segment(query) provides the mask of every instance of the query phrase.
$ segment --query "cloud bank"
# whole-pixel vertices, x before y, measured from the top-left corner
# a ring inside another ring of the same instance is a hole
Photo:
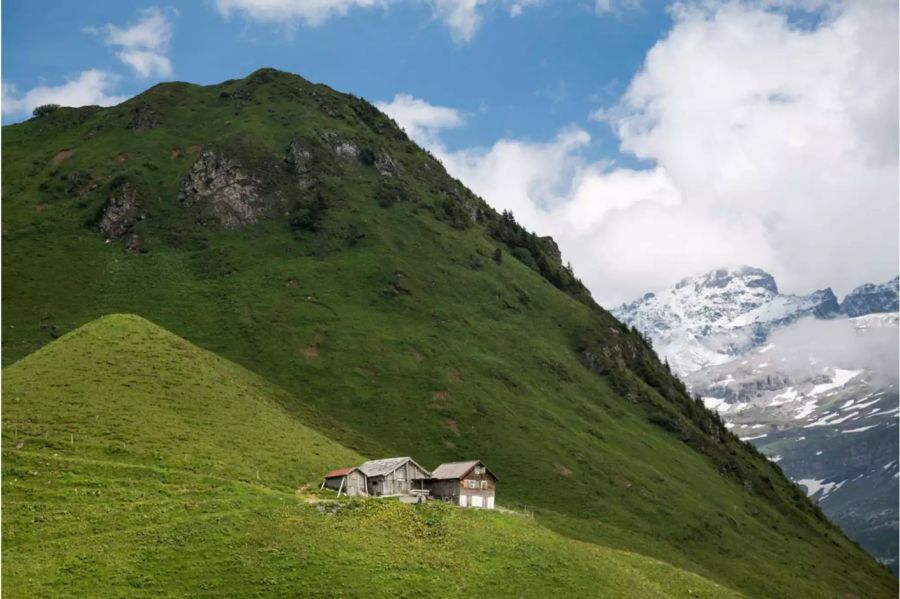
[[[590,116],[615,130],[623,152],[651,162],[653,168],[634,170],[584,158],[592,137],[584,127],[566,127],[551,141],[501,139],[490,147],[449,150],[440,142],[440,129],[463,125],[462,116],[428,124],[426,102],[408,96],[380,105],[416,139],[435,153],[452,172],[499,210],[510,209],[526,227],[556,237],[566,257],[600,302],[612,306],[685,277],[727,264],[752,264],[771,271],[788,293],[832,286],[839,295],[863,282],[888,280],[898,272],[898,56],[897,5],[889,2],[816,2],[815,25],[793,13],[770,9],[764,2],[677,4],[671,31],[648,52],[644,63],[617,104],[599,109]]]
[[[376,102],[375,106],[384,112],[390,115],[406,130],[407,134],[423,145],[432,146],[440,145],[439,134],[442,129],[458,127],[464,124],[464,117],[459,111],[448,107],[435,106],[406,94],[397,94],[391,102]]]
[[[167,55],[172,35],[172,25],[166,13],[157,7],[152,7],[143,11],[138,22],[129,27],[120,27],[110,23],[98,28],[86,28],[86,32],[102,36],[106,44],[119,48],[115,55],[119,60],[130,67],[142,78],[157,77],[168,77],[172,75],[173,70],[171,61]]]
[[[820,320],[808,318],[772,333],[768,341],[774,347],[766,353],[766,359],[787,372],[800,373],[811,376],[820,371],[823,365],[851,370],[866,369],[871,370],[874,384],[884,386],[898,383],[898,367],[900,339],[896,323],[887,320],[881,322],[876,318],[863,317],[862,319],[846,319]]]
[[[357,9],[386,9],[390,6],[415,3],[429,6],[433,16],[447,27],[454,41],[461,44],[471,42],[481,26],[488,10],[495,7],[500,7],[513,17],[519,16],[527,8],[541,4],[544,0],[216,0],[216,8],[226,19],[236,14],[257,22],[272,23],[291,27],[301,24],[311,27],[320,26],[332,19],[342,17]]]
[[[33,88],[24,93],[19,93],[15,86],[4,84],[2,101],[3,113],[13,115],[28,115],[35,107],[45,104],[58,104],[64,106],[100,105],[105,106],[117,104],[124,101],[126,97],[112,94],[111,90],[117,82],[115,76],[103,70],[92,69],[82,72],[77,76],[58,86],[41,85]]]

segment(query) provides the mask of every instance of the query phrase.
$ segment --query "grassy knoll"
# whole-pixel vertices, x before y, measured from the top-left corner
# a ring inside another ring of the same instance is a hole
[[[4,371],[3,516],[4,595],[12,597],[51,596],[195,596],[214,595],[316,596],[320,595],[393,596],[546,596],[553,592],[614,596],[738,596],[701,577],[646,557],[567,539],[520,515],[468,511],[441,504],[414,507],[387,500],[316,501],[316,494],[296,491],[331,467],[358,462],[363,458],[307,428],[271,398],[282,392],[249,373],[137,317],[116,315],[88,324]]]

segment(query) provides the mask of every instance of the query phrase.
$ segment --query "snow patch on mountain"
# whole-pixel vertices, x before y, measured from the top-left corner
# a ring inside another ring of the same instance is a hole
[[[762,270],[740,266],[686,279],[669,289],[649,294],[612,311],[619,319],[641,331],[708,409],[720,413],[727,428],[746,441],[751,442],[795,480],[826,513],[879,559],[897,569],[898,489],[900,470],[897,459],[900,400],[898,396],[900,317],[897,312],[898,278],[881,285],[861,285],[839,303],[828,288],[808,295],[781,295],[773,277]]]
[[[806,295],[780,294],[774,278],[763,270],[746,266],[733,269],[724,268],[693,278],[685,278],[673,287],[656,293],[649,293],[634,302],[620,306],[612,311],[617,318],[649,335],[659,354],[667,359],[676,372],[685,374],[708,367],[727,363],[751,349],[764,344],[772,330],[807,316],[826,318],[837,314],[839,310],[837,299],[829,288]]]

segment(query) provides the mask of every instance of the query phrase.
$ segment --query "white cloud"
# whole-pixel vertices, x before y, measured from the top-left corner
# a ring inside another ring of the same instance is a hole
[[[790,373],[792,377],[813,376],[821,371],[822,365],[851,370],[862,368],[870,370],[873,385],[897,384],[900,342],[896,325],[873,323],[861,329],[859,320],[842,318],[825,320],[806,318],[786,327],[775,330],[768,340],[774,346],[766,354],[767,361]]]
[[[594,7],[596,13],[603,15],[619,12],[623,10],[631,10],[639,8],[641,4],[640,0],[595,0]]]
[[[649,170],[630,170],[584,158],[591,136],[581,128],[566,129],[550,142],[501,139],[490,147],[450,151],[440,143],[440,129],[459,124],[425,126],[429,119],[408,117],[407,132],[441,159],[450,171],[499,210],[510,209],[526,227],[556,237],[565,256],[602,304],[612,305],[720,265],[749,263],[772,271],[786,291],[804,291],[833,285],[838,295],[863,282],[888,280],[898,273],[898,105],[897,7],[890,3],[831,4],[816,28],[792,26],[785,14],[769,11],[762,3],[679,5],[671,32],[654,46],[619,104],[593,115],[611,123],[621,140],[622,150],[657,164]],[[404,114],[431,115],[430,108],[451,111],[405,95],[380,106],[404,125]]]
[[[20,95],[14,85],[3,84],[2,108],[3,114],[20,116],[29,115],[35,107],[45,104],[58,104],[64,106],[100,105],[104,106],[118,104],[128,98],[124,96],[112,95],[111,90],[115,83],[115,76],[102,70],[92,69],[82,72],[76,77],[59,86],[37,86]]]
[[[146,78],[155,74],[159,76],[170,76],[172,72],[171,61],[166,57],[153,51],[143,50],[126,50],[117,53],[117,57],[124,63],[132,67],[137,73]]]
[[[457,110],[448,107],[436,106],[406,94],[397,94],[391,102],[375,102],[376,107],[392,117],[407,133],[410,137],[427,147],[439,146],[438,135],[441,129],[460,127],[465,120]]]
[[[142,11],[140,20],[132,26],[123,28],[110,24],[97,28],[86,28],[86,32],[102,35],[106,44],[120,48],[116,55],[118,59],[135,70],[141,77],[170,77],[173,71],[171,61],[167,55],[172,35],[172,25],[166,13],[157,7],[152,7]]]
[[[333,18],[346,16],[352,9],[385,8],[391,5],[419,3],[431,7],[434,18],[444,23],[456,43],[467,43],[472,40],[483,22],[485,10],[492,5],[504,5],[511,16],[519,16],[525,8],[540,4],[544,0],[216,0],[216,6],[224,17],[229,18],[234,14],[240,14],[251,20],[279,24],[291,27],[299,23],[313,27],[319,26]]]
[[[239,13],[248,18],[256,21],[282,23],[289,21],[300,21],[309,26],[319,26],[333,17],[344,16],[353,8],[369,8],[379,6],[385,6],[389,0],[216,0],[216,5],[220,13],[228,19],[233,13]]]
[[[468,42],[472,40],[483,19],[479,8],[487,3],[487,0],[432,0],[435,15],[443,21],[451,31],[451,35],[456,42],[461,43]]]
[[[769,12],[751,4],[732,2],[713,8],[680,6],[672,32],[648,53],[644,67],[632,81],[619,106],[601,115],[611,121],[622,142],[622,150],[663,165],[696,220],[708,223],[725,220],[757,233],[736,249],[744,256],[740,261],[770,268],[785,287],[801,291],[833,285],[839,293],[865,281],[881,281],[896,276],[898,251],[897,118],[898,90],[897,5],[887,2],[832,3],[826,20],[813,29],[793,27],[785,14]],[[712,255],[696,262],[710,268],[723,261]]]
[[[590,135],[582,129],[572,128],[561,131],[554,140],[544,143],[505,139],[498,140],[491,148],[475,148],[452,152],[441,146],[431,148],[432,152],[442,161],[450,173],[464,182],[498,210],[512,210],[520,222],[534,230],[539,222],[541,231],[549,233],[549,211],[560,202],[560,198],[570,194],[583,167],[578,154],[590,141]]]
[[[512,0],[508,5],[509,14],[514,17],[520,16],[525,8],[536,6],[543,3],[543,0]]]

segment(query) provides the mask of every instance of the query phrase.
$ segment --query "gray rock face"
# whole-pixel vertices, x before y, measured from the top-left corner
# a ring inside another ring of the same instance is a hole
[[[480,216],[480,208],[474,196],[457,181],[456,184],[450,186],[445,192],[452,202],[458,206],[471,223],[477,223]]]
[[[160,123],[157,115],[153,109],[147,104],[140,104],[132,110],[132,117],[129,123],[128,128],[133,131],[139,131],[152,129],[157,127]]]
[[[560,249],[558,245],[553,238],[549,236],[545,236],[540,238],[543,243],[545,248],[556,263],[560,265],[562,264],[562,257]]]
[[[99,225],[99,229],[107,239],[120,239],[129,234],[136,223],[144,219],[146,215],[141,205],[137,191],[130,183],[126,182],[112,189],[108,199]]]
[[[360,161],[360,148],[354,143],[341,137],[340,135],[333,131],[325,131],[320,134],[321,139],[327,144],[338,158],[344,160],[352,162]]]
[[[375,167],[382,176],[396,176],[400,174],[400,166],[390,155],[385,152],[379,152],[376,156],[374,164]]]
[[[315,182],[314,169],[313,162],[314,158],[312,152],[305,148],[303,144],[297,140],[293,140],[289,146],[286,160],[298,177],[298,182],[302,188],[307,188],[312,187]]]
[[[182,182],[178,198],[182,205],[189,208],[194,207],[198,210],[198,221],[202,223],[213,222],[226,229],[233,229],[258,222],[273,209],[283,204],[282,198],[276,195],[266,193],[263,185],[257,178],[247,174],[237,162],[215,151],[206,150],[200,156]]]
[[[359,160],[359,149],[353,144],[349,142],[339,142],[334,149],[336,154],[339,158],[351,161]]]
[[[307,175],[311,173],[312,167],[312,153],[308,150],[298,141],[294,139],[289,146],[288,151],[287,161],[294,169],[297,174],[302,175]]]
[[[332,131],[325,131],[320,134],[321,139],[329,146],[338,158],[354,162],[359,160],[360,150],[355,144],[342,138],[336,133]]]
[[[875,313],[896,312],[900,307],[900,301],[898,301],[898,288],[900,288],[900,277],[896,277],[892,280],[881,285],[866,284],[858,287],[845,297],[840,306],[840,311],[851,317],[861,316]]]
[[[400,165],[391,155],[384,151],[375,152],[370,147],[361,147],[354,142],[344,138],[334,131],[324,131],[320,133],[320,137],[339,159],[349,162],[358,163],[368,167],[373,167],[383,176],[398,176],[402,170]]]

